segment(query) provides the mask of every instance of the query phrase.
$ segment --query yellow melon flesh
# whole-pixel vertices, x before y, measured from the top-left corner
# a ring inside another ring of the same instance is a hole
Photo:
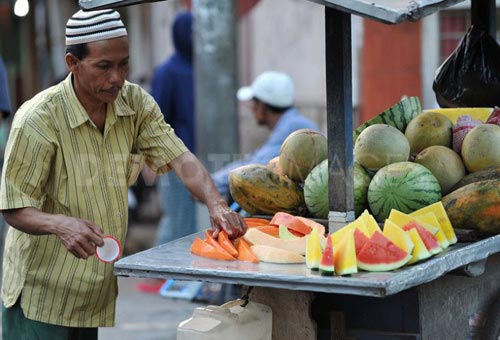
[[[409,235],[414,245],[413,254],[412,252],[412,257],[409,261],[408,264],[412,264],[427,258],[431,257],[431,254],[427,249],[424,243],[419,235],[417,229],[413,228],[407,231],[406,231]]]
[[[390,220],[395,223],[395,224],[401,228],[402,228],[407,224],[411,222],[418,222],[414,216],[411,216],[400,211],[393,209],[392,209],[388,218]],[[429,225],[425,228],[435,236],[438,232],[440,228]]]
[[[375,233],[377,231],[381,232],[381,230],[378,224],[373,216],[365,209],[363,213],[360,216],[362,219],[367,230],[368,230],[368,234],[367,236],[369,237]]]
[[[357,264],[355,248],[354,237],[354,233],[347,233],[343,239],[339,243],[335,244],[332,242],[334,249],[334,262],[335,272],[339,275],[343,275],[352,274],[357,272]]]
[[[412,213],[411,215],[419,215],[431,212],[433,212],[438,220],[440,226],[449,242],[449,245],[455,244],[457,242],[457,238],[455,232],[441,201],[432,204],[428,206],[422,208]]]
[[[269,246],[261,245],[254,245],[250,247],[252,251],[260,261],[265,262],[278,263],[282,264],[303,263],[305,262],[305,258],[302,256],[294,252],[282,249]]]
[[[449,246],[449,242],[440,225],[435,214],[431,212],[426,214],[418,215],[413,216],[424,228],[431,232],[432,232],[430,228],[438,228],[438,233],[434,234],[441,248],[445,249]]]
[[[414,247],[413,243],[410,236],[405,231],[390,220],[386,219],[383,230],[383,235],[385,236],[397,246],[402,249],[409,254],[412,254]]]
[[[319,266],[322,256],[320,241],[319,235],[317,227],[313,227],[313,228],[310,234],[305,236],[307,237],[306,246],[306,264],[309,269],[315,270],[319,269]]]
[[[331,234],[332,242],[334,245],[338,243],[344,238],[347,233],[353,233],[356,228],[368,237],[369,237],[369,232],[366,227],[364,221],[363,217],[360,215],[357,219],[336,231]]]
[[[304,255],[306,248],[306,236],[295,239],[285,240],[272,236],[261,231],[256,228],[249,228],[243,237],[253,245],[263,245],[281,249],[293,252],[300,255]]]

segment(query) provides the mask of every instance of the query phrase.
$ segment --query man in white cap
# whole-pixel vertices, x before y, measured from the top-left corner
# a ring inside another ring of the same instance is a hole
[[[163,115],[153,98],[138,86],[126,81],[129,68],[129,48],[127,32],[118,12],[111,10],[88,12],[79,11],[70,18],[66,27],[66,62],[71,74],[60,83],[40,93],[23,105],[15,115],[7,147],[0,191],[0,208],[11,227],[6,238],[2,290],[3,310],[2,330],[4,339],[97,339],[98,327],[114,325],[117,284],[112,265],[95,256],[96,247],[102,246],[104,235],[111,235],[124,244],[127,227],[127,190],[135,181],[144,163],[159,175],[173,169],[192,194],[207,205],[215,234],[224,228],[232,238],[243,235],[246,227],[241,215],[231,211],[216,189],[207,171],[164,121]]]
[[[261,74],[252,82],[251,86],[246,86],[239,89],[237,93],[237,98],[241,101],[251,101],[251,108],[257,124],[267,126],[272,131],[268,138],[262,146],[242,159],[230,163],[211,175],[220,193],[229,198],[229,183],[228,176],[230,171],[238,167],[249,164],[266,164],[273,158],[279,155],[281,145],[288,135],[294,131],[305,128],[318,131],[317,125],[311,120],[301,115],[299,111],[294,107],[294,85],[292,79],[287,74],[273,71],[268,71]]]

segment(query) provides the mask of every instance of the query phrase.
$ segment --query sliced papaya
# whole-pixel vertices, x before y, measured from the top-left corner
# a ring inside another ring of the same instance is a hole
[[[251,245],[243,238],[242,237],[237,239],[237,247],[238,255],[237,260],[255,263],[261,262],[258,259],[251,249]]]
[[[249,217],[244,218],[244,219],[246,223],[249,228],[259,226],[265,225],[269,225],[270,221],[270,220],[262,218],[250,217]]]
[[[312,229],[312,228],[316,226],[319,234],[324,236],[326,231],[325,228],[325,226],[311,219],[299,216],[296,216],[297,218]]]
[[[274,225],[264,225],[266,226],[261,226],[255,227],[255,229],[275,237],[279,237],[279,227],[278,227]]]
[[[295,216],[291,214],[284,212],[277,212],[273,217],[270,224],[278,226],[282,224],[286,226],[290,230],[294,230],[301,233],[305,235],[309,234],[311,232],[312,228]]]
[[[200,237],[195,237],[195,238],[190,248],[191,253],[196,255],[213,259],[218,260],[225,260],[229,261],[236,259],[225,252],[223,252],[199,238]]]
[[[204,241],[218,250],[225,253],[230,256],[233,257],[235,257],[232,255],[222,247],[222,245],[211,235],[213,235],[213,231],[209,229],[208,228],[205,232],[205,239]]]
[[[218,235],[218,239],[217,240],[218,242],[231,256],[236,257],[238,256],[238,252],[229,238],[228,234],[225,230],[221,230]]]

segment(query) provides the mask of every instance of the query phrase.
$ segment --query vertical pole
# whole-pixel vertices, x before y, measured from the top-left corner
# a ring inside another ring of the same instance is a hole
[[[496,39],[496,0],[471,0],[471,21],[473,25],[482,27],[487,30],[492,37]]]
[[[239,151],[237,102],[235,94],[237,87],[236,1],[230,0],[193,0],[194,23],[195,73],[196,143],[197,155],[211,173],[232,159]]]
[[[351,17],[348,13],[325,7],[326,80],[327,106],[327,125],[329,172],[329,226],[331,232],[354,219],[353,156],[352,97]]]

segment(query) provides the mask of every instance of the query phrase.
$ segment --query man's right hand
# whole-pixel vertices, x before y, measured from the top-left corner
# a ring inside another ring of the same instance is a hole
[[[57,215],[43,212],[33,207],[7,210],[2,211],[7,223],[13,227],[23,232],[34,235],[42,235],[53,234],[58,236],[61,240],[66,248],[76,257],[86,259],[95,254],[95,246],[101,246],[104,244],[103,239],[104,236],[102,228],[90,221],[80,219],[63,215]]]

